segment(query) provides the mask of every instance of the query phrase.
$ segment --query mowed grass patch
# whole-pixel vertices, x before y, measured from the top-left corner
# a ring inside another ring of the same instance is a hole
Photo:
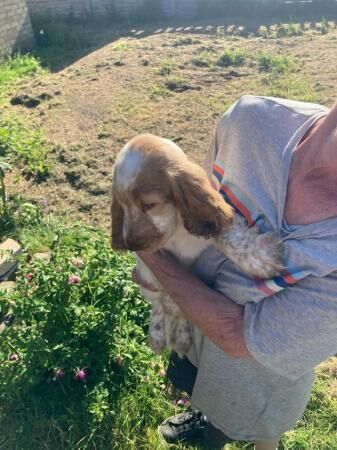
[[[118,98],[116,103],[113,108],[114,112],[118,116],[120,120],[140,119],[143,120],[149,118],[153,112],[153,109],[150,103],[147,103],[144,99],[140,102],[137,98],[137,101],[132,97],[126,94],[123,94]]]
[[[297,100],[316,103],[320,103],[322,100],[321,94],[314,87],[311,79],[304,76],[297,76],[293,74],[278,76],[271,74],[264,78],[263,82],[265,86],[261,91],[261,94],[274,97],[289,98]]]
[[[208,106],[212,108],[214,117],[216,118],[220,116],[222,113],[230,108],[231,104],[228,100],[228,99],[224,94],[220,93],[209,98],[208,101]]]
[[[209,50],[203,50],[197,54],[191,61],[192,65],[196,66],[197,67],[205,67],[210,68],[215,65],[214,64],[215,59],[214,52],[213,52]]]
[[[96,31],[100,42],[93,43],[91,55],[85,56],[88,49],[84,38],[83,47],[77,49],[82,59],[61,73],[49,75],[42,82],[42,87],[29,82],[29,95],[35,98],[42,92],[60,92],[59,98],[32,109],[16,107],[15,111],[42,127],[49,140],[63,146],[80,144],[82,148],[98,149],[101,158],[97,159],[97,171],[110,170],[100,167],[106,164],[108,153],[113,159],[120,147],[130,136],[144,132],[149,132],[178,138],[183,150],[201,163],[216,125],[216,120],[222,116],[226,109],[243,94],[270,95],[325,102],[327,106],[331,106],[335,94],[334,41],[337,37],[337,30],[331,27],[328,34],[321,34],[309,24],[302,35],[274,39],[255,36],[219,35],[214,27],[208,32],[204,27],[200,33],[194,28],[193,32],[172,30],[155,35],[149,27],[141,34],[134,33],[118,38],[109,27],[105,36],[102,27]],[[91,191],[84,189],[84,183],[73,187],[63,175],[66,166],[56,160],[55,172],[61,173],[60,180],[51,179],[44,187],[46,194],[51,195],[53,207],[62,202],[62,192],[67,192],[69,205],[75,205],[73,213],[77,216],[108,227],[109,216],[104,212],[108,199],[107,191],[91,199]],[[242,65],[220,67],[215,64],[226,50],[232,51],[227,56],[226,64],[237,64],[242,58],[237,57],[243,50],[248,54]],[[261,52],[271,56],[264,64],[264,71],[259,70],[258,57]],[[113,47],[120,42],[132,43],[132,49],[119,52]],[[287,57],[296,63],[294,69],[292,63],[275,63],[274,56]],[[63,65],[68,63],[68,53],[61,41],[59,51],[65,56]],[[185,82],[168,84],[170,78],[181,78]],[[69,33],[78,33],[79,29],[73,25]],[[235,32],[234,27],[227,27],[226,33]],[[51,54],[57,47],[45,47]],[[84,153],[78,155],[80,168]],[[33,187],[31,195],[40,195]]]
[[[176,47],[190,45],[200,44],[201,40],[190,37],[183,37],[183,36],[176,39],[175,40],[173,44]]]

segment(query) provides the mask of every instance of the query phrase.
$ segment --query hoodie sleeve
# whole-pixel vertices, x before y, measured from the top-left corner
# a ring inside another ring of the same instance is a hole
[[[254,358],[261,364],[282,376],[292,379],[296,379],[313,369],[317,365],[329,357],[337,353],[337,271],[323,278],[309,277],[291,288],[264,299],[258,303],[246,303],[245,308],[245,338],[248,349]]]

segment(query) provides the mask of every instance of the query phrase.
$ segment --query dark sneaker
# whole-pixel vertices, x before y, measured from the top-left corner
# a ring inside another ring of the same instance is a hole
[[[202,440],[205,429],[208,423],[207,418],[201,412],[195,411],[190,412],[185,412],[169,418],[164,421],[159,427],[159,432],[166,442],[171,443]]]

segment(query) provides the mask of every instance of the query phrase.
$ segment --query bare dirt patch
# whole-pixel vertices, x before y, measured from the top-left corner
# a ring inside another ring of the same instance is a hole
[[[335,28],[325,35],[313,29],[299,36],[270,39],[259,37],[224,36],[213,28],[191,29],[169,29],[144,33],[134,29],[129,36],[114,41],[80,59],[57,73],[45,75],[21,85],[6,108],[6,114],[16,113],[29,124],[42,129],[47,138],[56,146],[51,156],[54,163],[53,174],[47,181],[38,185],[26,180],[14,185],[12,190],[19,191],[32,198],[47,198],[53,211],[75,219],[83,218],[96,225],[109,226],[109,191],[114,157],[126,141],[138,133],[152,132],[172,139],[200,164],[207,149],[218,119],[229,106],[243,94],[273,95],[278,94],[299,99],[318,101],[330,107],[337,97],[337,79],[336,64],[337,32]],[[296,63],[296,68],[291,73],[272,79],[272,75],[258,70],[258,57],[260,52],[276,55],[290,55]],[[237,51],[242,49],[248,54],[246,61],[239,66],[219,67],[216,62],[225,50]]]

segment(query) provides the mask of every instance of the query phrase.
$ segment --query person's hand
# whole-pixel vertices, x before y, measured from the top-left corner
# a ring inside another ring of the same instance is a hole
[[[153,253],[140,251],[136,253],[138,256],[151,271],[155,274],[159,272],[166,271],[167,268],[171,267],[175,267],[179,264],[173,256],[169,252],[165,251],[158,251]],[[142,288],[154,292],[158,291],[157,286],[153,285],[142,280],[140,274],[136,267],[132,274],[132,280]]]
[[[153,253],[149,252],[141,251],[137,252],[138,257],[148,266],[151,271],[155,272],[164,270],[172,266],[179,266],[179,263],[168,251],[162,250],[161,251],[157,251]]]
[[[135,268],[132,273],[132,281],[140,286],[140,288],[148,290],[148,291],[157,292],[158,290],[155,286],[151,284],[144,281],[141,277],[137,268]]]

